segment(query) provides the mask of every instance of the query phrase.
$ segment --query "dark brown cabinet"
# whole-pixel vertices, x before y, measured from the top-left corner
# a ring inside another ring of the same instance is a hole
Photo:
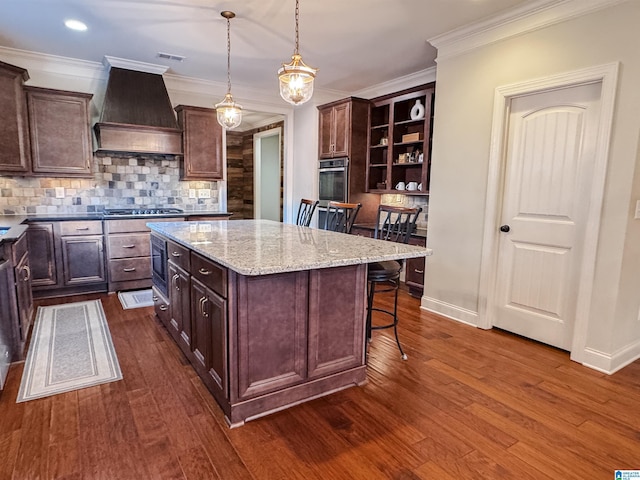
[[[52,223],[37,222],[39,223],[30,223],[27,232],[30,261],[32,273],[32,285],[36,290],[40,287],[55,287],[62,284],[58,277],[58,272],[56,256],[54,224]]]
[[[341,101],[339,102],[319,107],[319,158],[325,159],[328,158],[345,157],[349,155],[351,127],[351,101]]]
[[[26,342],[31,324],[34,310],[31,289],[31,273],[29,264],[28,245],[25,232],[15,242],[0,244],[0,297],[2,317],[0,317],[0,328],[2,335],[0,347],[4,356],[0,362],[20,360],[24,359]]]
[[[0,173],[19,175],[29,174],[30,169],[30,156],[26,101],[23,89],[23,83],[29,79],[29,75],[25,69],[2,62],[0,62],[0,112],[3,112],[0,116]]]
[[[424,283],[425,257],[420,257],[418,258],[410,258],[405,261],[405,283],[409,289],[410,294],[415,297],[420,297],[423,295]],[[426,247],[426,238],[422,237],[411,237],[409,241],[410,244]]]
[[[29,86],[25,88],[27,99],[32,167],[33,173],[37,175],[91,177],[92,149],[90,127],[89,104],[92,94],[48,89]]]
[[[179,105],[175,108],[178,118],[178,124],[183,133],[183,147],[184,157],[182,175],[183,180],[223,180],[222,128],[218,122],[215,109]]]
[[[189,357],[191,356],[191,330],[191,300],[190,289],[191,279],[189,274],[172,262],[168,262],[169,286],[169,305],[170,316],[168,329],[173,337],[185,354]]]
[[[435,84],[430,84],[385,96],[373,99],[369,118],[367,170],[366,186],[368,192],[383,193],[392,193],[410,195],[425,195],[429,193],[431,152],[431,141]],[[424,113],[420,116],[412,115],[420,110]],[[410,184],[416,188],[409,189]]]
[[[196,279],[192,279],[191,291],[192,301],[193,334],[192,347],[195,369],[205,378],[208,385],[214,389],[221,398],[227,398],[227,348],[226,341],[227,331],[226,300]]]
[[[170,302],[160,290],[153,285],[152,289],[154,305],[155,312],[162,324],[168,329],[170,320]]]
[[[104,253],[104,240],[101,220],[83,221],[37,222],[29,224],[28,234],[30,261],[32,265],[32,282],[34,295],[39,298],[55,296],[63,294],[98,292],[106,290],[107,280]]]
[[[18,353],[23,354],[34,311],[33,302],[31,280],[31,273],[29,263],[27,236],[23,234],[17,242],[13,246],[13,256],[16,287],[16,295],[18,310],[18,321],[16,334],[19,344]]]
[[[366,173],[367,145],[369,101],[364,99],[350,97],[334,102],[319,106],[319,159],[342,157],[348,157],[348,201],[354,203],[361,203],[362,207],[358,214],[358,222],[371,222],[375,220],[380,199],[378,195],[366,194]]]

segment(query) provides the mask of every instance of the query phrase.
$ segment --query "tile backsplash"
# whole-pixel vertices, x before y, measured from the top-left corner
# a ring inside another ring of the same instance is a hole
[[[422,211],[419,216],[416,222],[416,226],[419,228],[427,228],[428,218],[429,196],[414,196],[398,194],[383,194],[381,197],[381,204],[388,205],[408,207],[422,207]]]
[[[166,207],[177,207],[189,212],[194,211],[219,211],[218,181],[180,181],[180,156],[128,156],[94,156],[94,178],[64,178],[0,176],[0,214],[40,214],[63,213],[86,213],[99,212],[107,208]],[[201,196],[210,198],[189,198],[190,190],[195,192],[197,197]]]

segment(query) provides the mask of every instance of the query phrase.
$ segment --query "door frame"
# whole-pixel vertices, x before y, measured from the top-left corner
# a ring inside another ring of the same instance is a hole
[[[262,165],[261,158],[261,142],[263,137],[273,136],[277,134],[279,147],[278,152],[279,161],[278,163],[280,172],[279,176],[283,182],[282,173],[282,163],[283,159],[282,152],[282,127],[276,127],[271,129],[255,133],[253,136],[254,176],[253,180],[254,188],[253,200],[254,202],[254,218],[259,218],[259,214],[261,213],[261,186],[260,182]],[[280,210],[280,215],[284,221],[284,213],[281,205]],[[278,200],[281,201],[282,197],[282,192]]]
[[[582,364],[584,358],[589,322],[600,226],[616,91],[619,62],[606,64],[503,86],[495,90],[486,199],[484,217],[485,218],[479,284],[478,328],[492,329],[495,316],[499,226],[504,190],[504,182],[506,162],[506,139],[511,100],[516,97],[585,84],[601,83],[599,128],[596,143],[593,176],[585,229],[584,245],[578,282],[576,314],[571,349],[571,359]]]

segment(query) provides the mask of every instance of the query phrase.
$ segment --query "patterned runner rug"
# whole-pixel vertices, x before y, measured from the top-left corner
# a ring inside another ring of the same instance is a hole
[[[124,309],[131,309],[143,307],[153,306],[154,304],[152,290],[150,289],[143,290],[118,292],[118,297],[123,308]]]
[[[93,300],[43,307],[39,307],[29,348],[17,400],[18,403],[122,379],[122,375],[100,300]]]

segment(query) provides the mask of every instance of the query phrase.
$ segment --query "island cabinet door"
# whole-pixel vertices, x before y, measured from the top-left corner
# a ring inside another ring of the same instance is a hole
[[[310,271],[308,376],[312,378],[319,377],[363,365],[365,360],[364,349],[364,341],[366,306],[366,264]]]
[[[226,300],[221,297],[196,279],[192,277],[192,308],[193,330],[192,340],[193,362],[196,370],[216,397],[222,400],[227,399],[227,309]]]
[[[237,287],[237,389],[238,399],[245,399],[282,389],[302,382],[306,379],[307,361],[307,342],[308,272],[291,272],[260,276],[238,276]]]
[[[191,350],[191,313],[190,290],[190,275],[171,262],[168,262],[169,279],[170,283],[169,288],[169,299],[170,317],[168,329],[169,331],[185,354],[190,358]]]

